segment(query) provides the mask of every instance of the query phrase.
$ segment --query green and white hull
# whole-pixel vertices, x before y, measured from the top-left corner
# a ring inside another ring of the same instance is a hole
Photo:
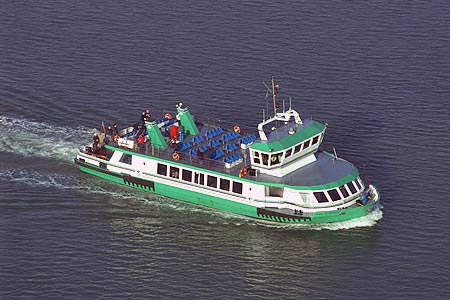
[[[372,186],[365,192],[369,191],[375,196],[364,205],[359,200],[363,190],[343,201],[339,204],[330,206],[308,205],[301,203],[292,197],[299,190],[303,195],[314,192],[314,187],[304,187],[300,190],[284,188],[285,192],[291,192],[291,198],[273,200],[275,197],[257,197],[258,191],[263,192],[268,188],[265,184],[253,182],[247,179],[208,171],[153,157],[131,152],[124,149],[107,146],[113,154],[109,161],[86,154],[80,151],[75,159],[76,165],[84,172],[117,183],[122,184],[145,191],[183,201],[254,218],[277,222],[311,224],[338,222],[365,216],[374,208],[378,201],[379,197],[378,191]],[[231,188],[227,191],[209,186],[155,174],[151,169],[155,169],[158,163],[166,163],[171,166],[190,171],[194,174],[214,175],[219,178],[242,184],[242,194],[233,192]],[[134,155],[132,161],[136,161],[146,167],[138,169],[134,166],[124,166],[117,160],[114,164],[114,158],[120,158],[123,154]],[[359,180],[357,172],[343,181],[351,182],[355,180]],[[317,190],[331,187],[330,183],[327,187],[323,186],[315,187]],[[339,186],[342,182],[336,182],[335,186]]]

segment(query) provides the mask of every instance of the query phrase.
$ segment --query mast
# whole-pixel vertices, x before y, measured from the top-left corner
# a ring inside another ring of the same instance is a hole
[[[274,111],[274,115],[276,115],[277,111],[276,103],[278,91],[278,87],[277,85],[277,90],[275,90],[275,84],[274,77],[273,74],[271,80],[272,84],[272,88],[273,100]]]

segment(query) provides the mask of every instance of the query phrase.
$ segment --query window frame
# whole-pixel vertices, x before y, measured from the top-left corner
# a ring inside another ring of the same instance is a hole
[[[166,164],[158,163],[157,164],[157,173],[158,175],[167,176],[167,166]],[[159,169],[161,168],[159,167],[163,167],[163,169]],[[161,172],[159,171],[161,170]]]
[[[243,183],[234,181],[232,183],[232,192],[234,193],[241,194],[242,196],[243,192]]]
[[[333,189],[331,189],[327,191],[328,195],[331,200],[331,201],[335,202],[336,201],[342,200],[342,199],[337,189],[335,188]],[[337,196],[337,198],[335,197],[333,196]]]
[[[219,188],[222,190],[226,191],[230,191],[231,181],[229,179],[221,178],[219,180]]]
[[[313,194],[315,198],[318,203],[328,203],[330,202],[324,191],[315,191],[317,192],[313,192]],[[323,197],[317,197],[317,195],[315,194],[323,195]],[[325,199],[326,199],[326,201],[321,201]]]
[[[180,169],[179,167],[171,166],[170,165],[169,172],[169,177],[176,179],[180,179]],[[177,177],[175,175],[176,173]]]
[[[182,172],[181,179],[188,182],[192,182],[192,173],[194,173],[190,170],[184,169],[182,169]],[[188,174],[190,175],[188,175],[186,176],[184,175]],[[187,176],[190,178],[188,180]]]
[[[207,174],[207,178],[206,185],[209,187],[217,188],[217,181],[218,181],[216,176],[208,175]],[[214,181],[210,180],[213,178],[214,178]]]

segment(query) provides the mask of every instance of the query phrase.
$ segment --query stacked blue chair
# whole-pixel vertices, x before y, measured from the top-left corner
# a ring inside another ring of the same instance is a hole
[[[208,148],[207,147],[203,145],[204,146],[199,147],[199,151],[203,153],[207,151]]]
[[[189,153],[189,154],[193,156],[197,156],[199,149],[198,148],[194,148],[190,150]]]
[[[226,154],[222,151],[224,150],[215,150],[213,151],[212,151],[210,155],[210,159],[214,159],[215,160],[220,158],[224,156]]]
[[[225,159],[225,166],[228,168],[230,168],[242,162],[243,160],[242,156],[239,154],[234,154],[226,158]]]
[[[205,139],[201,136],[197,135],[198,136],[194,136],[192,139],[192,142],[199,143],[203,142],[204,140]]]
[[[177,151],[182,152],[185,150],[190,149],[188,148],[192,147],[191,143],[187,142],[181,142],[183,143],[179,143],[177,147]]]
[[[210,138],[216,137],[217,136],[224,132],[224,130],[222,128],[218,127],[219,128],[214,128],[206,132],[205,135],[206,136]]]
[[[256,136],[252,135],[239,139],[238,143],[247,145],[248,144],[252,143],[253,142],[257,139]]]
[[[221,143],[221,142],[217,140],[212,140],[210,141],[209,141],[208,145],[212,147],[216,147],[222,144]]]
[[[225,150],[232,151],[236,150],[238,147],[237,148],[236,144],[228,144],[225,146]]]

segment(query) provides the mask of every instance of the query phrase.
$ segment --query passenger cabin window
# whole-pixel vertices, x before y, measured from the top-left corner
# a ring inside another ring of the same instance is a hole
[[[271,157],[271,165],[276,165],[281,163],[281,161],[282,153],[275,153],[277,154],[272,154]]]
[[[204,185],[204,174],[200,173],[195,173],[194,178],[194,182],[197,184]]]
[[[345,185],[341,186],[340,185],[339,189],[341,192],[344,198],[346,198],[350,195],[349,194],[346,188],[345,189]]]
[[[239,182],[233,182],[233,186],[232,190],[234,194],[235,193],[242,194],[243,186],[243,184]]]
[[[287,150],[285,156],[286,159],[288,157],[291,156],[293,148],[291,148]]]
[[[255,156],[254,161],[254,163],[258,164],[262,163],[260,161],[260,158],[256,158]]]
[[[357,191],[352,182],[348,182],[350,183],[347,183],[347,185],[351,193],[351,194],[355,194]]]
[[[269,155],[267,154],[262,153],[261,156],[262,154],[262,161],[263,165],[268,166]]]
[[[128,164],[131,165],[132,163],[132,156],[128,154],[126,154],[124,153],[120,159],[119,161],[122,163]]]
[[[280,187],[266,186],[266,196],[275,197],[283,197],[284,189],[285,188]]]
[[[315,145],[319,140],[319,136],[315,136],[317,137],[314,137],[312,141],[312,145]]]
[[[301,151],[302,145],[303,144],[298,144],[300,145],[295,146],[294,151],[294,153],[297,153]]]
[[[254,155],[255,157],[259,157],[259,152],[256,152],[255,150]]]
[[[209,175],[207,177],[207,186],[217,188],[217,177]]]
[[[191,182],[192,180],[192,171],[187,170],[183,169],[182,172],[182,180]]]
[[[167,165],[166,165],[159,163],[157,165],[157,174],[165,176],[167,176]]]
[[[229,191],[230,189],[230,180],[226,179],[220,178],[220,189],[222,190]]]
[[[324,192],[315,192],[313,193],[319,203],[324,203],[329,202]]]
[[[311,140],[309,140],[304,143],[304,148],[302,149],[305,149],[309,147],[310,145]]]
[[[341,199],[341,198],[337,190],[335,189],[331,189],[333,190],[329,190],[328,193],[330,197],[332,200],[333,201],[337,201]]]
[[[107,158],[108,162],[109,161],[114,153],[115,151],[107,149],[106,148]]]
[[[170,177],[174,178],[179,179],[179,168],[175,167],[172,167],[171,165],[170,170]]]

